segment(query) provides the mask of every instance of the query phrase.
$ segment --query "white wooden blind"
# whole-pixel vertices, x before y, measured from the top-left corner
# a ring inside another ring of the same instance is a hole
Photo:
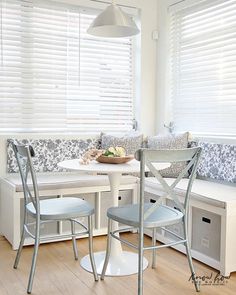
[[[47,131],[85,132],[110,131],[126,131],[132,129],[134,89],[133,83],[134,69],[133,43],[131,39],[106,39],[92,37],[86,34],[86,30],[95,16],[86,12],[81,8],[48,1],[32,0],[1,0],[0,42],[1,58],[0,96],[0,131],[38,132]]]
[[[171,95],[173,120],[175,125],[176,131],[184,131],[189,130],[195,134],[223,136],[231,136],[236,137],[236,0],[223,0],[189,1],[181,2],[181,7],[173,6],[170,11],[171,19],[170,27],[171,71]]]

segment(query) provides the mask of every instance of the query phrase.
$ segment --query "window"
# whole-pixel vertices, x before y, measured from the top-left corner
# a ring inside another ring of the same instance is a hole
[[[134,92],[134,57],[133,40],[125,38],[119,39],[106,39],[97,38],[87,35],[86,31],[96,14],[79,7],[47,1],[31,0],[2,0],[1,5],[0,39],[1,61],[0,87],[1,91],[0,106],[0,131],[37,132],[65,131],[70,132],[126,131],[132,129]]]
[[[172,114],[174,123],[177,131],[182,131],[189,130],[197,135],[210,135],[236,137],[236,45],[236,0],[217,0],[193,1],[187,0],[175,5],[170,8],[171,19],[170,20],[170,42],[171,64],[171,90]]]

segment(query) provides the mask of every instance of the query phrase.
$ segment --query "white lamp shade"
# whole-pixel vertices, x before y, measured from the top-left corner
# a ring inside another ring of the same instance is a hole
[[[118,6],[114,4],[111,4],[102,12],[96,17],[89,27],[87,31],[87,33],[95,36],[104,37],[126,37],[138,34],[139,30],[132,18],[130,17],[124,12]]]

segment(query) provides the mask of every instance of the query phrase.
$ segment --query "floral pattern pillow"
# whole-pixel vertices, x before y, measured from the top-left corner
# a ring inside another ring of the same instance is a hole
[[[180,134],[161,135],[150,137],[148,137],[147,146],[148,148],[153,149],[183,149],[188,147],[188,142],[189,134],[187,131],[186,133]],[[160,174],[164,177],[173,178],[178,177],[178,176],[182,170],[186,167],[186,162],[179,162],[177,163],[172,163],[170,167],[167,168],[160,171]]]
[[[190,147],[198,146],[202,147],[202,152],[200,160],[197,171],[197,177],[202,178],[208,178],[220,181],[226,181],[232,183],[236,183],[236,145],[224,144],[210,143],[204,142],[198,141],[200,142],[192,142]]]
[[[97,148],[98,142],[98,138],[92,139],[74,139],[70,140],[58,139],[53,140],[51,139],[37,139],[39,140],[31,139],[21,139],[23,140],[13,139],[19,144],[26,144],[30,145],[34,148],[35,154],[33,161],[34,167],[36,172],[57,172],[63,170],[57,166],[58,162],[70,159],[79,158],[88,150],[93,148]],[[11,139],[7,139],[7,172],[10,173],[19,172],[17,162],[15,158],[14,152],[10,143]]]

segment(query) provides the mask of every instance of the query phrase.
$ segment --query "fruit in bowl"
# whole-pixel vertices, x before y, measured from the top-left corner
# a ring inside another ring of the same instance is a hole
[[[101,163],[116,164],[126,163],[134,158],[134,156],[132,155],[126,155],[126,152],[124,148],[122,147],[117,146],[115,147],[109,147],[108,149],[104,151],[102,155],[97,158],[96,160]]]
[[[102,155],[109,157],[124,157],[126,156],[126,152],[124,148],[122,147],[117,146],[115,147],[111,147],[106,150]]]

